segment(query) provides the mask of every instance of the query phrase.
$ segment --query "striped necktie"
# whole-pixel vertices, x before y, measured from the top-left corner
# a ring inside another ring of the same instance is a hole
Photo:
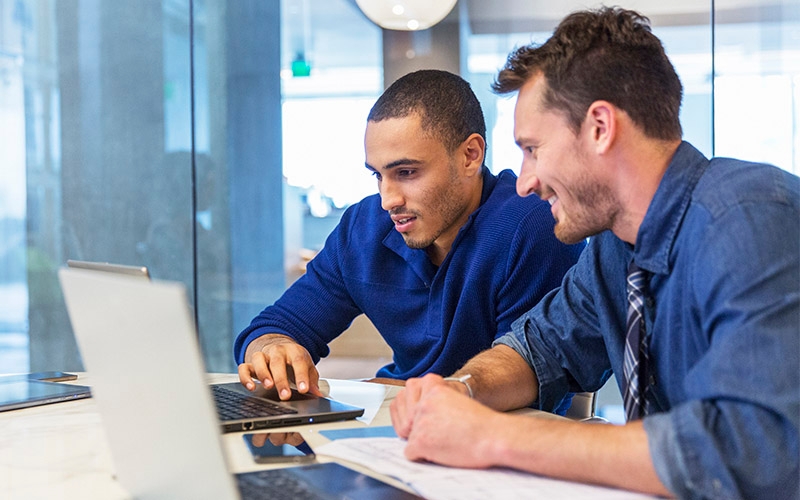
[[[647,348],[645,344],[645,323],[643,317],[646,281],[647,279],[646,272],[640,269],[632,260],[628,268],[627,283],[627,300],[628,304],[626,328],[626,339],[623,370],[625,386],[623,397],[626,418],[628,422],[642,418],[644,413],[644,387],[645,373],[647,361]]]

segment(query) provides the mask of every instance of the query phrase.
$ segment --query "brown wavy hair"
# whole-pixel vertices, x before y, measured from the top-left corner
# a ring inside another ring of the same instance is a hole
[[[655,139],[674,140],[682,137],[679,115],[683,89],[680,81],[659,40],[651,31],[649,19],[636,12],[615,7],[606,7],[596,10],[578,11],[567,16],[544,44],[523,46],[511,53],[492,86],[496,93],[505,94],[517,91],[532,77],[540,73],[544,75],[547,86],[544,96],[544,103],[547,108],[563,112],[574,132],[578,132],[590,105],[597,100],[605,100],[625,111],[647,136]]]

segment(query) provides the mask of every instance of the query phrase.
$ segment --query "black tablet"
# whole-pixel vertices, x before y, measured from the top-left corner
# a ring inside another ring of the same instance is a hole
[[[14,378],[10,377],[6,380],[0,379],[0,411],[5,411],[85,398],[91,396],[90,388],[85,386]]]

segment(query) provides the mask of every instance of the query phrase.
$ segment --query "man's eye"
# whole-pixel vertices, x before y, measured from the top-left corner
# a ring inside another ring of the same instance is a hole
[[[534,146],[526,146],[522,148],[524,155],[533,159],[537,159],[537,148]]]
[[[403,177],[407,177],[413,174],[413,170],[407,170],[403,169],[398,171],[398,176]]]
[[[376,171],[372,171],[372,174],[379,182],[382,178],[380,173]]]

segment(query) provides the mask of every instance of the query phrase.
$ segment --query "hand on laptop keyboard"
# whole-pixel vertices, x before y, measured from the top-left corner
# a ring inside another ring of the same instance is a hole
[[[276,334],[269,334],[260,337],[251,342],[246,351],[245,362],[239,365],[238,369],[240,381],[248,390],[255,390],[258,382],[262,383],[268,389],[275,387],[281,400],[288,400],[291,396],[291,389],[290,384],[294,382],[298,392],[323,396],[319,389],[319,374],[307,350],[288,336]]]
[[[297,411],[271,402],[262,398],[252,398],[216,385],[211,385],[212,391],[217,409],[218,415],[223,419],[237,419],[254,418],[266,415],[293,414]]]

